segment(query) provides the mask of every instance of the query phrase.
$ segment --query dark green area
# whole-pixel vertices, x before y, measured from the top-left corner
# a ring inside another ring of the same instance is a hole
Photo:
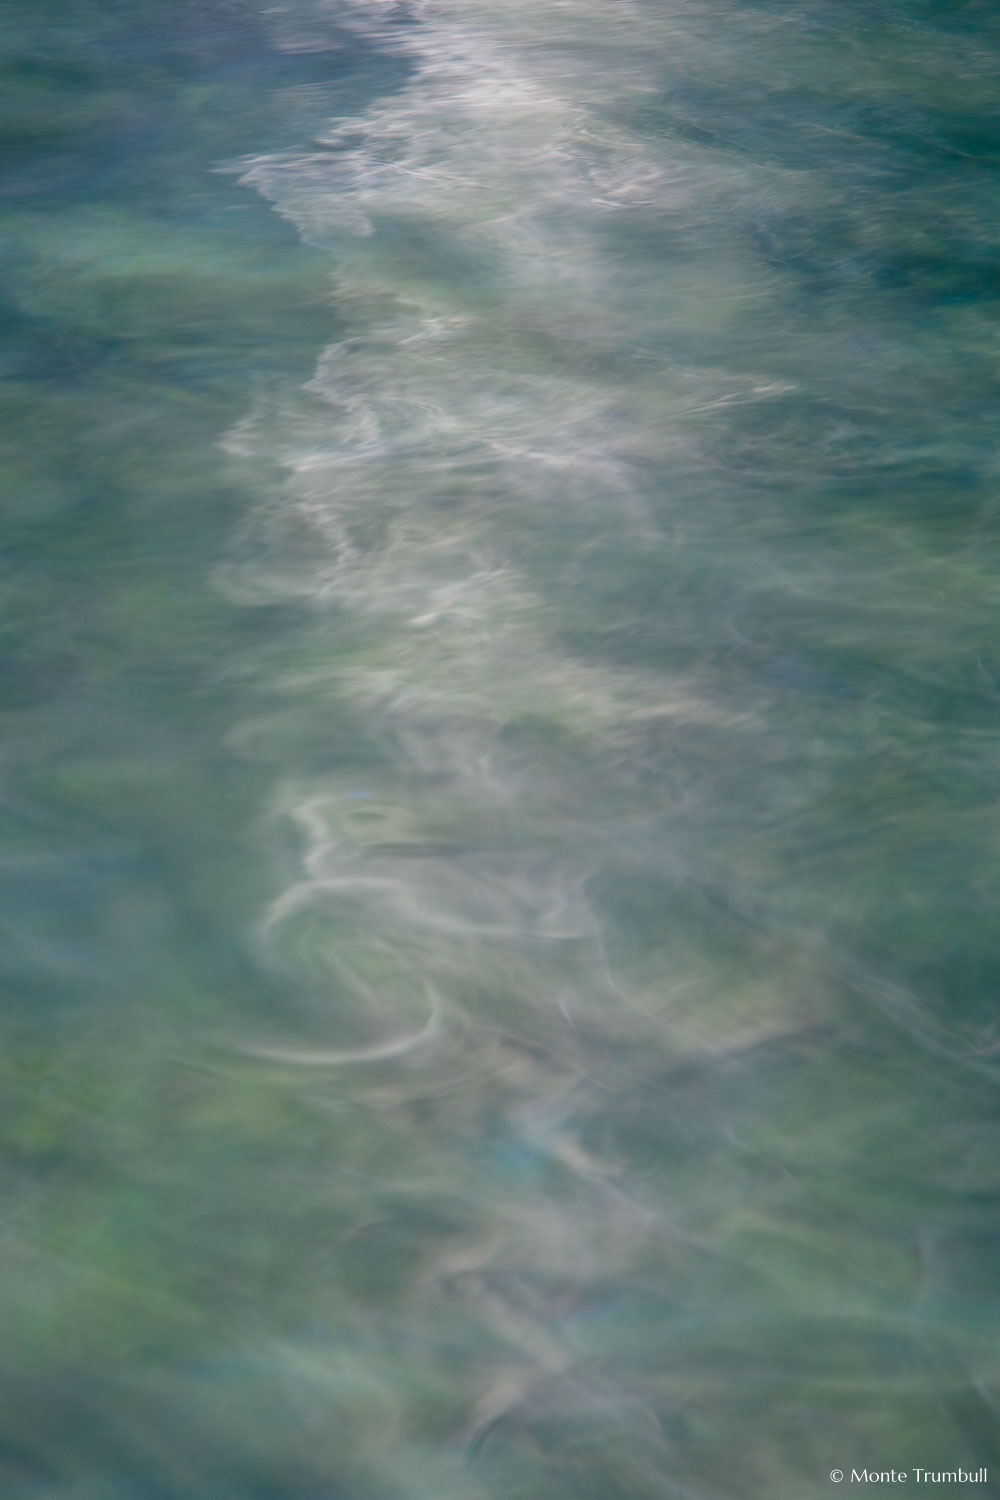
[[[308,1265],[325,1230],[288,1178],[283,1155],[256,1163],[254,1192],[242,1177],[257,1138],[284,1132],[289,1101],[265,1087],[280,1115],[246,1101],[253,1137],[209,1118],[225,1079],[192,1064],[193,1040],[226,1016],[275,1005],[277,988],[247,960],[242,934],[274,877],[256,860],[253,825],[266,789],[261,773],[227,738],[246,707],[248,653],[299,628],[295,609],[234,609],[211,577],[257,483],[219,449],[219,439],[257,397],[308,377],[317,352],[337,332],[329,261],[301,246],[294,232],[220,166],[244,153],[276,146],[364,99],[374,84],[369,60],[330,26],[325,50],[282,51],[260,6],[239,4],[7,6],[0,93],[3,320],[0,694],[5,766],[2,800],[2,1062],[3,1324],[0,1486],[8,1496],[319,1495],[303,1467],[299,1412],[274,1415],[268,1372],[237,1374],[247,1413],[205,1415],[191,1431],[191,1389],[219,1385],[189,1364],[231,1348],[276,1272],[260,1199],[277,1187],[293,1209],[279,1236]],[[306,1279],[280,1319],[295,1328],[313,1318]],[[288,1438],[253,1437],[255,1402]],[[377,82],[387,88],[399,70],[380,62]]]

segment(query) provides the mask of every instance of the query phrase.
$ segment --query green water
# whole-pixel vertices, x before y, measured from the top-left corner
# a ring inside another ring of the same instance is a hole
[[[3,505],[0,522],[0,970],[0,1490],[14,1500],[784,1500],[853,1490],[851,1470],[1000,1470],[997,812],[1000,683],[996,410],[1000,23],[982,3],[473,0],[59,4],[3,12]]]

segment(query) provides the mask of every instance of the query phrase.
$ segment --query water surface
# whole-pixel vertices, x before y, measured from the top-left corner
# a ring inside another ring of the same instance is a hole
[[[830,1469],[975,1469],[996,1462],[998,1148],[996,303],[999,25],[984,5],[553,0],[90,6],[8,10],[3,194],[6,328],[2,595],[4,1072],[0,1475],[15,1500],[430,1500],[789,1497],[826,1491]]]

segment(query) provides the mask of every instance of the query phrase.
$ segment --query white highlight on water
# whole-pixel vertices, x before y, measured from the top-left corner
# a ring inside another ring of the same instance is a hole
[[[741,735],[753,717],[708,694],[698,680],[583,660],[564,644],[520,549],[524,537],[567,534],[559,568],[585,578],[605,533],[622,531],[637,547],[666,548],[670,537],[646,501],[644,475],[692,458],[692,437],[664,413],[705,414],[778,395],[789,386],[750,372],[678,370],[638,330],[680,317],[699,285],[667,289],[661,306],[623,281],[607,229],[619,216],[650,209],[696,223],[706,193],[748,192],[748,172],[705,152],[660,150],[621,124],[625,105],[654,90],[674,23],[644,6],[447,0],[412,8],[413,24],[386,33],[382,0],[356,0],[340,18],[402,52],[413,67],[411,82],[355,119],[334,120],[316,143],[244,163],[243,178],[334,259],[335,296],[351,328],[324,353],[298,403],[262,401],[227,438],[235,456],[282,462],[286,483],[260,502],[221,580],[236,600],[305,600],[329,626],[329,650],[285,676],[284,690],[350,703],[390,752],[391,774],[372,771],[375,803],[354,804],[348,773],[283,779],[273,811],[298,825],[302,870],[272,902],[258,933],[265,957],[329,982],[332,1035],[344,1006],[372,1039],[358,1046],[246,1039],[241,1050],[278,1065],[324,1068],[391,1064],[402,1071],[369,1095],[385,1107],[464,1090],[479,1111],[491,1101],[513,1141],[573,1185],[558,1200],[539,1187],[510,1191],[483,1184],[483,1232],[441,1257],[431,1278],[447,1300],[469,1307],[510,1355],[487,1374],[458,1436],[470,1442],[547,1382],[575,1407],[626,1410],[630,1398],[574,1371],[572,1338],[541,1325],[553,1308],[519,1305],[533,1277],[558,1275],[573,1288],[627,1268],[663,1215],[580,1140],[598,1036],[636,1027],[662,1032],[665,1006],[693,980],[675,975],[668,999],[633,992],[615,971],[590,886],[595,867],[587,808],[508,748],[507,727],[538,720],[629,781],[651,733],[688,725]],[[759,271],[732,266],[729,303],[766,293]],[[472,826],[471,847],[451,853],[435,847]],[[413,1029],[427,994],[431,1015]],[[627,370],[610,369],[627,347]]]

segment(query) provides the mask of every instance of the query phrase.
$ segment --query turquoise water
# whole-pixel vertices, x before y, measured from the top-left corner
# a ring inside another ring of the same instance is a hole
[[[837,1493],[829,1471],[1000,1468],[998,1009],[997,301],[1000,22],[980,3],[693,0],[298,0],[287,5],[58,2],[4,14],[2,642],[0,1488],[15,1500],[773,1500]]]

